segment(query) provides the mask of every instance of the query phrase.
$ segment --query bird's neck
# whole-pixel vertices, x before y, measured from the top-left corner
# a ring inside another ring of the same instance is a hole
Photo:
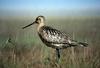
[[[45,25],[44,23],[40,23],[38,26],[37,30],[38,32],[41,28],[41,27]]]

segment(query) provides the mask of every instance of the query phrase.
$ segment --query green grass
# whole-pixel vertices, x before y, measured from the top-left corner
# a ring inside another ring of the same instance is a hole
[[[100,38],[100,19],[98,18],[93,18],[89,17],[91,18],[81,18],[69,19],[65,18],[63,21],[62,19],[60,20],[54,19],[56,20],[48,20],[46,24],[63,31],[67,33],[71,38],[84,42],[88,42],[89,46],[84,48],[82,47],[69,48],[62,50],[61,54],[61,58],[59,63],[60,64],[56,63],[56,59],[55,50],[51,48],[49,48],[42,43],[38,36],[36,32],[36,27],[34,26],[28,28],[24,30],[21,29],[23,26],[28,24],[27,22],[31,23],[30,22],[29,20],[0,20],[0,30],[1,28],[0,37],[0,68],[99,68],[100,66],[100,40],[99,42]],[[8,42],[8,39],[11,38],[11,42]]]

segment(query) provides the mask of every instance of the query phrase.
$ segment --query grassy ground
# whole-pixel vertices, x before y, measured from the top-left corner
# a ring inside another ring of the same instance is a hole
[[[61,54],[61,58],[59,63],[60,64],[56,63],[56,59],[55,50],[51,48],[46,47],[41,41],[38,36],[36,32],[36,27],[34,26],[28,28],[24,30],[23,30],[20,28],[27,24],[33,21],[31,20],[26,20],[28,19],[20,20],[13,20],[5,19],[7,20],[0,19],[0,68],[100,68],[100,29],[100,18],[98,17],[90,17],[84,18],[86,17],[78,18],[70,18],[66,17],[65,19],[48,19],[46,24],[63,31],[64,32],[65,32],[72,38],[83,42],[87,42],[89,44],[88,47],[81,47],[69,48],[62,50]]]

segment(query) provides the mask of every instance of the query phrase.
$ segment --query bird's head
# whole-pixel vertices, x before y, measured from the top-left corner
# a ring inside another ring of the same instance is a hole
[[[24,27],[23,28],[23,29],[28,27],[34,24],[39,24],[37,25],[44,24],[45,18],[44,16],[38,16],[33,23],[30,24]]]
[[[43,16],[38,16],[35,21],[35,23],[39,24],[44,23],[45,19],[45,17]]]

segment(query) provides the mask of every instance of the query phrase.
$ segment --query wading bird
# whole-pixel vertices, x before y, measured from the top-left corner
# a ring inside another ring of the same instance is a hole
[[[52,47],[52,48],[56,49],[56,52],[58,60],[59,60],[60,56],[60,49],[62,49],[73,46],[85,46],[86,48],[87,44],[88,43],[79,42],[71,39],[64,33],[60,31],[49,26],[46,26],[45,23],[45,17],[43,16],[38,16],[33,23],[30,24],[24,27],[23,28],[23,29],[30,26],[34,24],[38,24],[37,29],[38,34],[43,43],[47,45],[48,47]]]

